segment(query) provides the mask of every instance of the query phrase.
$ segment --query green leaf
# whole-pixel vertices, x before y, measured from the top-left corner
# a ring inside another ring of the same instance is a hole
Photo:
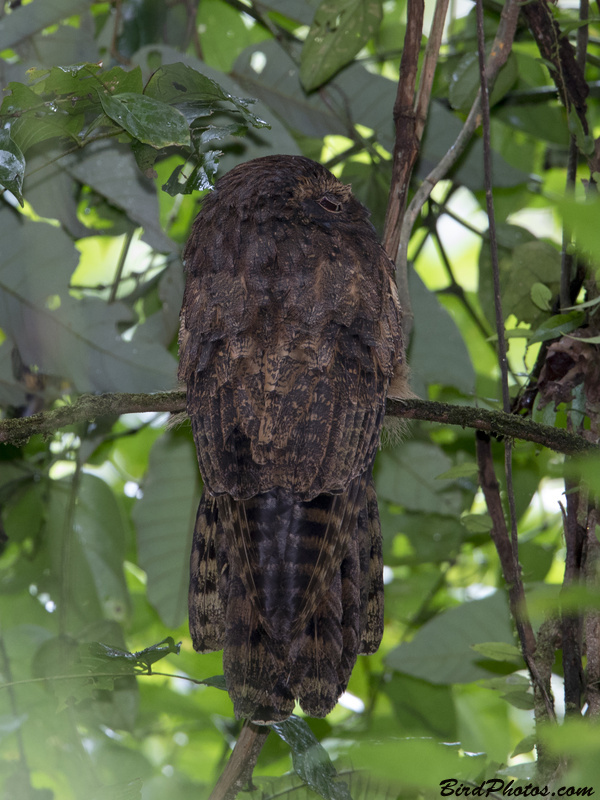
[[[458,737],[457,720],[451,687],[432,684],[414,677],[395,672],[383,685],[383,691],[390,699],[397,719],[402,729],[411,734],[427,736],[433,732],[435,736],[444,741],[455,741]]]
[[[137,532],[139,564],[146,571],[148,599],[158,612],[165,625],[172,629],[181,624],[187,613],[187,598],[189,578],[189,555],[191,548],[191,540],[200,493],[199,477],[195,452],[190,438],[170,433],[159,438],[151,450],[148,469],[142,487],[144,496],[136,502],[132,514]]]
[[[541,342],[556,338],[579,328],[585,320],[585,314],[582,312],[574,311],[566,314],[559,314],[551,317],[544,321],[533,333],[529,341],[530,344]]]
[[[161,189],[173,197],[179,194],[189,194],[196,191],[206,191],[212,188],[217,170],[221,151],[210,150],[197,156],[196,164],[191,170],[189,164],[178,165]],[[189,174],[185,175],[183,170],[187,170]]]
[[[506,661],[511,663],[522,662],[522,657],[519,648],[512,644],[504,642],[485,642],[472,645],[472,649],[474,650],[485,658],[500,661]]]
[[[429,383],[434,383],[453,387],[466,394],[470,394],[473,390],[475,382],[475,373],[467,347],[455,321],[441,304],[434,292],[429,290],[415,271],[411,270],[409,277],[409,290],[415,318],[428,321],[427,325],[416,326],[412,337],[410,354],[413,366],[412,375],[412,387],[417,395],[426,397]]]
[[[535,306],[544,311],[551,310],[550,302],[553,296],[552,292],[549,287],[542,283],[537,282],[532,285],[530,292],[531,299]]]
[[[452,75],[449,86],[448,95],[452,107],[466,113],[470,108],[480,87],[479,59],[477,51],[470,51],[462,57]],[[511,54],[499,73],[493,88],[490,100],[492,106],[501,100],[504,96],[513,86],[518,78],[518,65],[516,57]],[[490,53],[491,45],[486,48],[486,53]]]
[[[493,525],[491,517],[487,514],[463,514],[460,519],[461,523],[470,533],[474,534],[489,533]]]
[[[28,366],[36,366],[42,373],[63,377],[78,391],[155,391],[173,387],[175,381],[176,361],[159,342],[144,340],[144,325],[139,326],[132,340],[126,341],[117,331],[124,324],[130,326],[134,321],[131,310],[119,303],[109,304],[92,296],[77,300],[68,293],[68,281],[77,263],[77,253],[71,239],[61,229],[20,216],[16,225],[12,212],[6,208],[0,210],[0,237],[3,242],[3,256],[0,262],[0,315],[4,332],[18,343],[22,360]]]
[[[352,800],[348,786],[337,779],[337,773],[331,761],[327,752],[315,737],[306,721],[293,715],[282,722],[273,723],[269,726],[288,744],[291,750],[293,767],[295,771],[306,784],[326,800]]]
[[[110,118],[142,143],[148,144],[158,149],[172,145],[177,146],[190,146],[190,141],[189,127],[183,114],[176,109],[154,98],[129,92],[116,95],[111,95],[104,92],[99,92],[99,97],[104,111]]]
[[[436,445],[423,442],[409,441],[391,450],[384,450],[378,455],[375,477],[378,496],[411,510],[436,512],[442,514],[450,514],[459,512],[462,504],[460,492],[451,481],[436,480],[434,476],[442,469],[450,469],[452,460]]]
[[[315,14],[313,22],[302,49],[300,64],[300,79],[307,92],[312,91],[330,78],[344,66],[349,63],[364,45],[377,31],[381,22],[382,10],[380,0],[322,0]]]
[[[11,192],[17,199],[22,207],[23,203],[22,188],[25,169],[25,159],[21,151],[15,142],[11,139],[9,127],[0,129],[0,186]]]
[[[89,186],[111,204],[125,213],[128,219],[144,229],[142,237],[149,245],[161,252],[171,253],[175,251],[175,244],[164,231],[160,223],[157,193],[153,182],[141,176],[130,148],[113,140],[95,142],[85,147],[85,159],[77,154],[63,158],[60,163],[62,168],[67,170],[68,174],[83,184]]]
[[[593,194],[586,202],[581,202],[571,199],[565,199],[557,204],[566,226],[573,236],[577,249],[587,257],[591,255],[592,259],[596,262],[600,260],[600,226],[598,222],[600,218],[600,199]]]
[[[531,735],[524,738],[516,745],[512,753],[511,752],[511,757],[530,752],[536,746],[537,742],[537,738],[535,734],[531,734]]]
[[[472,478],[478,476],[478,466],[473,462],[466,463],[462,463],[454,466],[440,475],[436,476],[436,480],[447,479],[468,478]]]
[[[459,774],[463,780],[473,779],[482,765],[477,759],[471,759],[476,763],[470,764],[470,757],[460,757],[457,745],[447,745],[426,737],[408,737],[396,736],[392,738],[385,737],[357,742],[349,752],[353,767],[367,770],[372,776],[389,780],[396,790],[390,797],[409,797],[424,793],[417,790],[429,789],[439,796],[440,790],[440,781]]]
[[[535,284],[542,283],[547,287],[551,297],[558,293],[560,278],[560,255],[556,249],[544,241],[534,241],[518,245],[513,249],[511,266],[501,271],[501,282],[503,309],[505,317],[512,313],[519,320],[525,322],[533,322],[539,314],[539,309],[532,301],[532,288]]]
[[[177,107],[190,123],[197,118],[211,114],[225,102],[233,105],[235,111],[239,112],[247,123],[258,128],[269,128],[268,123],[254,115],[248,108],[255,100],[236,97],[223,89],[217,82],[191,67],[180,62],[160,67],[152,76],[145,89],[145,94],[160,101]]]
[[[60,610],[75,628],[81,619],[89,622],[99,619],[124,620],[130,611],[130,602],[123,571],[123,561],[127,538],[120,511],[112,491],[103,480],[84,472],[77,485],[68,480],[52,481],[44,535],[47,539],[51,560],[50,576],[62,587],[60,595],[52,598],[67,605]],[[77,489],[77,502],[73,511],[71,508],[72,493]]]
[[[425,624],[410,642],[404,643],[390,652],[386,659],[387,664],[394,669],[437,684],[466,683],[489,676],[489,672],[477,663],[481,659],[473,649],[473,645],[485,642],[505,642],[512,645],[514,640],[506,599],[503,592],[498,591],[489,597],[469,602],[441,613]]]

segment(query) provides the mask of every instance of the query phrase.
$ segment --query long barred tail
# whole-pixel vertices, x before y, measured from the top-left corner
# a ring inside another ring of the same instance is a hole
[[[240,502],[226,496],[200,501],[191,559],[190,628],[195,648],[201,651],[224,648],[224,671],[237,716],[264,722],[284,719],[292,712],[296,698],[311,716],[326,716],[345,689],[358,653],[376,650],[382,631],[381,537],[374,489],[367,475],[352,483],[346,494],[318,496],[311,501],[299,501],[279,488]]]

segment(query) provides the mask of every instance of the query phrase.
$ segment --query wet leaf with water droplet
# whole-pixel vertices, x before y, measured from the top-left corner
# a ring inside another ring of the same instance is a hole
[[[182,113],[175,108],[153,98],[129,92],[116,95],[100,92],[99,96],[104,112],[115,122],[140,142],[159,148],[170,146],[190,146],[189,127]]]

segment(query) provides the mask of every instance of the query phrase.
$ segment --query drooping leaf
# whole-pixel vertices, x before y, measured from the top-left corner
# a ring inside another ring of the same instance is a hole
[[[381,22],[382,8],[379,0],[322,0],[316,12],[310,29],[303,46],[300,62],[300,80],[308,93],[325,82],[350,61],[376,32]]]
[[[241,114],[244,120],[254,127],[260,128],[269,127],[268,123],[254,115],[248,108],[255,101],[237,97],[224,90],[216,81],[181,62],[160,67],[153,75],[145,89],[145,94],[162,102],[177,107],[190,123],[197,118],[211,114],[225,103]]]
[[[273,723],[269,726],[290,746],[294,770],[305,783],[325,800],[352,800],[347,784],[340,780],[327,752],[319,742],[312,732],[306,721],[294,715],[281,722]]]
[[[575,330],[581,326],[585,319],[584,312],[573,311],[566,314],[561,314],[555,315],[545,320],[533,333],[529,340],[529,344],[545,341],[556,338]]]

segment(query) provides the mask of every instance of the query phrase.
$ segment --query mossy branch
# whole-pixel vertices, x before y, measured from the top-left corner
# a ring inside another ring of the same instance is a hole
[[[530,441],[567,455],[588,454],[600,454],[600,446],[565,430],[537,423],[521,416],[470,406],[455,405],[418,399],[396,400],[387,399],[387,416],[414,419],[481,430],[493,435]],[[116,393],[97,395],[82,395],[73,403],[24,418],[0,420],[0,442],[22,445],[32,436],[38,434],[49,436],[62,428],[82,422],[95,420],[100,417],[140,412],[161,412],[180,413],[185,411],[185,391],[173,391],[153,394]]]

